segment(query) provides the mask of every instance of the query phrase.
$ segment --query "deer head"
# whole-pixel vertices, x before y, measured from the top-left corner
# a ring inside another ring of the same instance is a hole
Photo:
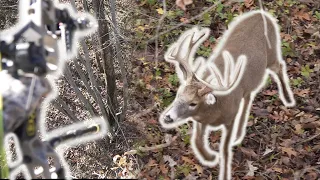
[[[240,73],[242,73],[246,62],[246,57],[242,55],[238,58],[236,66],[232,55],[227,51],[223,51],[222,55],[225,63],[224,76],[223,79],[220,72],[213,63],[205,62],[203,57],[197,58],[194,63],[193,57],[198,47],[209,35],[209,29],[198,30],[198,28],[194,28],[182,34],[177,43],[175,43],[170,47],[165,55],[165,60],[175,64],[176,70],[180,81],[180,85],[175,99],[171,105],[163,112],[160,118],[160,121],[163,126],[169,128],[174,127],[178,124],[182,124],[190,118],[201,122],[206,113],[207,115],[209,110],[215,107],[217,99],[217,95],[223,95],[229,93],[235,86],[241,77]],[[204,72],[203,68],[210,70],[210,76],[204,80],[198,77],[194,70]],[[217,87],[213,86],[211,82],[216,80],[218,85]]]

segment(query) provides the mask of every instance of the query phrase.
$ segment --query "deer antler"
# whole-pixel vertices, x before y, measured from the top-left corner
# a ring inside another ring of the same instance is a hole
[[[173,44],[169,49],[165,55],[165,60],[171,62],[169,61],[174,62],[176,63],[176,67],[180,69],[182,71],[183,75],[183,79],[186,81],[190,81],[192,78],[194,73],[193,72],[188,62],[189,59],[193,57],[196,50],[200,44],[205,38],[204,37],[205,35],[209,35],[207,31],[200,31],[195,28],[190,31],[188,31],[185,33],[180,37],[178,42]],[[200,34],[199,36],[195,36],[197,37],[194,41],[195,34]]]
[[[178,73],[180,80],[183,80],[185,82],[190,82],[193,77],[197,79],[208,87],[200,90],[199,94],[204,94],[210,91],[210,90],[219,93],[219,91],[223,93],[231,89],[241,77],[238,75],[243,71],[246,61],[246,56],[239,56],[235,65],[234,59],[231,54],[227,51],[223,51],[222,54],[225,64],[224,76],[223,78],[218,68],[212,63],[206,63],[204,58],[197,58],[195,62],[192,62],[192,59],[199,45],[206,39],[209,34],[209,29],[204,29],[199,31],[196,27],[182,34],[177,43],[175,43],[170,47],[165,55],[165,60],[172,63],[175,63],[176,68],[181,70],[183,76],[181,76],[181,73]],[[207,68],[211,71],[211,75],[205,80],[198,78],[194,71],[201,76],[203,72]],[[215,79],[218,84],[218,87],[214,87],[212,83]]]
[[[211,72],[211,75],[204,81],[200,79],[201,82],[205,83],[205,84],[213,89],[213,91],[217,92],[222,91],[220,92],[225,92],[233,88],[237,81],[241,80],[240,74],[244,69],[247,60],[246,56],[242,55],[238,57],[236,64],[236,66],[233,56],[228,52],[230,51],[223,51],[222,54],[224,60],[225,66],[224,73],[224,77],[222,77],[221,73],[217,67],[212,63],[210,63],[208,67]],[[213,87],[213,83],[217,82],[219,87]]]

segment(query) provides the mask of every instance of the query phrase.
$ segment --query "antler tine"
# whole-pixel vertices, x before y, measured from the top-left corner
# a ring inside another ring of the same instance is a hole
[[[216,78],[220,87],[224,87],[223,82],[221,81],[223,81],[221,76],[220,73],[217,72],[218,70],[214,65],[213,63],[210,67],[210,69],[213,74]]]
[[[171,55],[171,59],[176,61],[179,63],[179,67],[185,74],[186,81],[187,80],[191,80],[193,76],[193,72],[191,67],[189,64],[188,59],[189,59],[195,44],[196,44],[203,35],[198,39],[195,42],[193,39],[195,35],[195,33],[197,32],[193,31],[182,37],[180,41],[174,45],[174,50],[177,52],[173,55]],[[183,48],[186,46],[187,47],[186,52],[183,52]]]
[[[221,87],[222,88],[215,89],[216,93],[218,91],[227,91],[233,88],[233,87],[240,78],[240,73],[242,72],[247,59],[246,56],[242,55],[239,57],[237,63],[236,68],[234,68],[234,61],[232,56],[228,51],[224,51],[223,53],[223,57],[225,62],[225,76],[226,77],[222,78],[214,67],[210,66],[214,75],[216,76],[218,82]],[[222,80],[223,78],[225,83],[226,81],[226,86],[223,86]]]
[[[167,53],[165,54],[165,58],[167,61],[170,60],[174,60],[174,57],[172,55],[173,51],[177,48],[175,48],[175,44],[173,45],[169,48]]]
[[[231,54],[227,51],[223,51],[223,56],[225,64],[225,69],[224,76],[223,78],[219,70],[215,65],[216,64],[209,64],[208,70],[209,69],[211,73],[212,74],[208,77],[207,77],[205,81],[201,79],[198,80],[200,81],[210,88],[216,93],[220,93],[224,94],[227,91],[233,88],[233,87],[240,78],[241,80],[240,73],[243,72],[247,59],[246,56],[242,55],[238,57],[236,66],[234,63],[234,59]],[[212,82],[214,78],[216,79],[219,87],[213,86]],[[208,92],[208,89],[204,90],[201,90],[201,94],[204,93]]]
[[[180,60],[187,60],[189,58],[190,52],[193,46],[192,45],[192,40],[194,36],[195,32],[194,32],[191,34],[185,35],[187,36],[183,38],[178,47],[177,54],[176,53],[176,58]],[[179,53],[182,49],[183,46],[188,38],[189,37],[191,36],[190,41],[188,45],[188,49],[186,50],[188,50],[185,57],[183,58],[179,57]]]
[[[194,74],[189,61],[190,57],[192,56],[195,51],[195,48],[197,48],[197,43],[203,40],[204,35],[208,35],[208,31],[207,30],[203,31],[199,31],[198,29],[191,29],[193,30],[187,32],[180,37],[177,43],[175,43],[170,47],[165,55],[165,59],[172,62],[175,61],[176,63],[176,68],[180,69],[182,72],[184,76],[184,80],[190,81],[193,77]],[[195,35],[196,39],[194,40]]]
[[[196,32],[193,31],[191,34],[187,34],[182,40],[179,45],[178,49],[177,53],[178,51],[177,56],[178,54],[181,50],[183,46],[188,38],[189,37],[191,36],[190,41],[188,43],[188,50],[185,57],[180,59],[187,60],[188,60],[191,52],[193,50],[191,49],[195,47],[194,46],[204,35],[205,37],[205,33],[201,34],[201,36],[200,36],[195,40],[193,40],[194,36]]]
[[[225,71],[224,75],[225,85],[226,87],[230,86],[232,76],[231,74],[231,70],[234,70],[234,60],[232,56],[228,51],[224,51],[223,53],[223,57],[225,65]]]
[[[245,56],[240,56],[238,59],[236,67],[234,70],[234,72],[235,72],[233,76],[233,80],[230,85],[231,86],[233,86],[237,80],[238,76],[239,77],[241,71],[242,65],[243,67],[244,61],[245,61],[247,60]]]

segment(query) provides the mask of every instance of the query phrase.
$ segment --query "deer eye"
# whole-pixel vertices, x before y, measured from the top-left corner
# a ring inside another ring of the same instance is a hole
[[[198,104],[194,103],[190,103],[189,105],[190,107],[194,107]]]

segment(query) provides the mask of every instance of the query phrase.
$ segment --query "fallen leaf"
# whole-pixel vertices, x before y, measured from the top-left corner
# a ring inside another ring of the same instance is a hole
[[[296,124],[295,127],[295,133],[298,134],[298,135],[303,133],[302,129],[302,125],[300,124]]]
[[[273,149],[266,148],[265,152],[263,153],[263,157],[264,156],[270,153],[271,152],[273,152]]]
[[[306,179],[314,180],[318,179],[318,173],[316,172],[310,172],[306,175]]]
[[[158,121],[154,119],[149,119],[147,122],[150,124],[158,124]]]
[[[171,156],[168,155],[164,155],[163,158],[165,162],[169,162],[169,166],[172,167],[176,165],[177,163],[173,160]]]
[[[194,164],[193,160],[185,156],[182,156],[181,159],[185,162],[189,164]]]
[[[181,19],[180,17],[180,21],[184,23],[189,23],[189,22],[188,18],[186,18],[182,17]]]
[[[156,164],[156,160],[150,158],[148,163],[147,164],[148,167],[155,166],[159,164]]]
[[[251,120],[249,120],[247,123],[247,127],[250,127],[255,123]]]
[[[176,0],[176,5],[185,11],[186,11],[186,5],[189,5],[193,3],[193,1],[191,0]]]
[[[282,118],[281,117],[278,112],[274,111],[273,114],[269,114],[269,117],[274,120],[278,121]]]
[[[214,142],[213,143],[217,142],[220,138],[221,134],[220,136],[220,133],[214,132],[216,133],[211,134],[209,138],[210,138],[210,142]]]
[[[319,127],[320,127],[320,121],[316,122],[312,122],[304,124],[302,126],[303,129],[315,129]]]
[[[277,172],[282,173],[283,173],[283,172],[282,168],[274,167],[272,169]]]
[[[248,176],[254,176],[255,171],[259,169],[251,164],[254,162],[252,161],[247,160],[247,162],[249,170],[247,174],[245,175]]]
[[[290,158],[293,154],[293,156],[297,156],[297,152],[293,150],[293,148],[282,147],[281,150],[282,148],[282,152],[284,152],[288,154]]]
[[[118,164],[119,166],[124,165],[126,165],[127,164],[126,159],[127,161],[126,156],[123,157],[121,157]]]
[[[278,93],[278,91],[276,90],[265,90],[267,91],[263,91],[264,96],[265,95],[272,96]]]
[[[312,147],[313,152],[314,151],[316,151],[320,150],[320,144],[318,145],[316,145]]]
[[[160,15],[164,14],[164,10],[161,8],[159,8],[155,10],[159,13],[157,14],[161,14]]]
[[[192,174],[189,174],[183,179],[188,180],[193,180],[198,179],[198,176],[196,176]]]
[[[244,0],[244,5],[245,3],[246,8],[248,8],[253,5],[254,1],[252,0]]]
[[[145,27],[143,26],[138,26],[137,29],[141,30],[139,31],[144,31],[145,29]]]
[[[311,19],[310,20],[310,16],[307,11],[306,13],[304,9],[301,9],[301,10],[295,13],[295,17],[296,17],[301,20],[306,20],[310,21]]]
[[[118,159],[122,157],[119,155],[117,155],[113,157],[113,161],[116,165],[118,160]]]
[[[302,90],[297,90],[299,89],[294,90],[294,94],[295,94],[301,97],[306,97],[307,93],[308,95],[310,91],[310,88],[309,88]]]
[[[168,169],[165,164],[161,163],[163,164],[160,164],[160,169],[163,174],[167,174],[168,173]]]
[[[296,142],[290,139],[280,139],[283,141],[279,144],[283,147],[289,147]]]
[[[196,164],[195,163],[195,167],[196,169],[198,174],[203,174],[203,169],[200,165]]]
[[[242,177],[242,180],[253,180],[257,179],[253,176],[246,176]]]
[[[254,109],[252,110],[254,114],[260,117],[267,117],[269,115],[269,111],[267,109],[263,109],[259,108],[260,109]]]
[[[259,156],[251,149],[250,149],[243,147],[239,147],[240,150],[246,155],[250,157],[256,158]]]
[[[290,158],[285,156],[282,156],[281,159],[282,163],[286,165],[289,165],[290,163]]]
[[[208,47],[210,44],[209,40],[206,41],[202,44],[206,47]]]

